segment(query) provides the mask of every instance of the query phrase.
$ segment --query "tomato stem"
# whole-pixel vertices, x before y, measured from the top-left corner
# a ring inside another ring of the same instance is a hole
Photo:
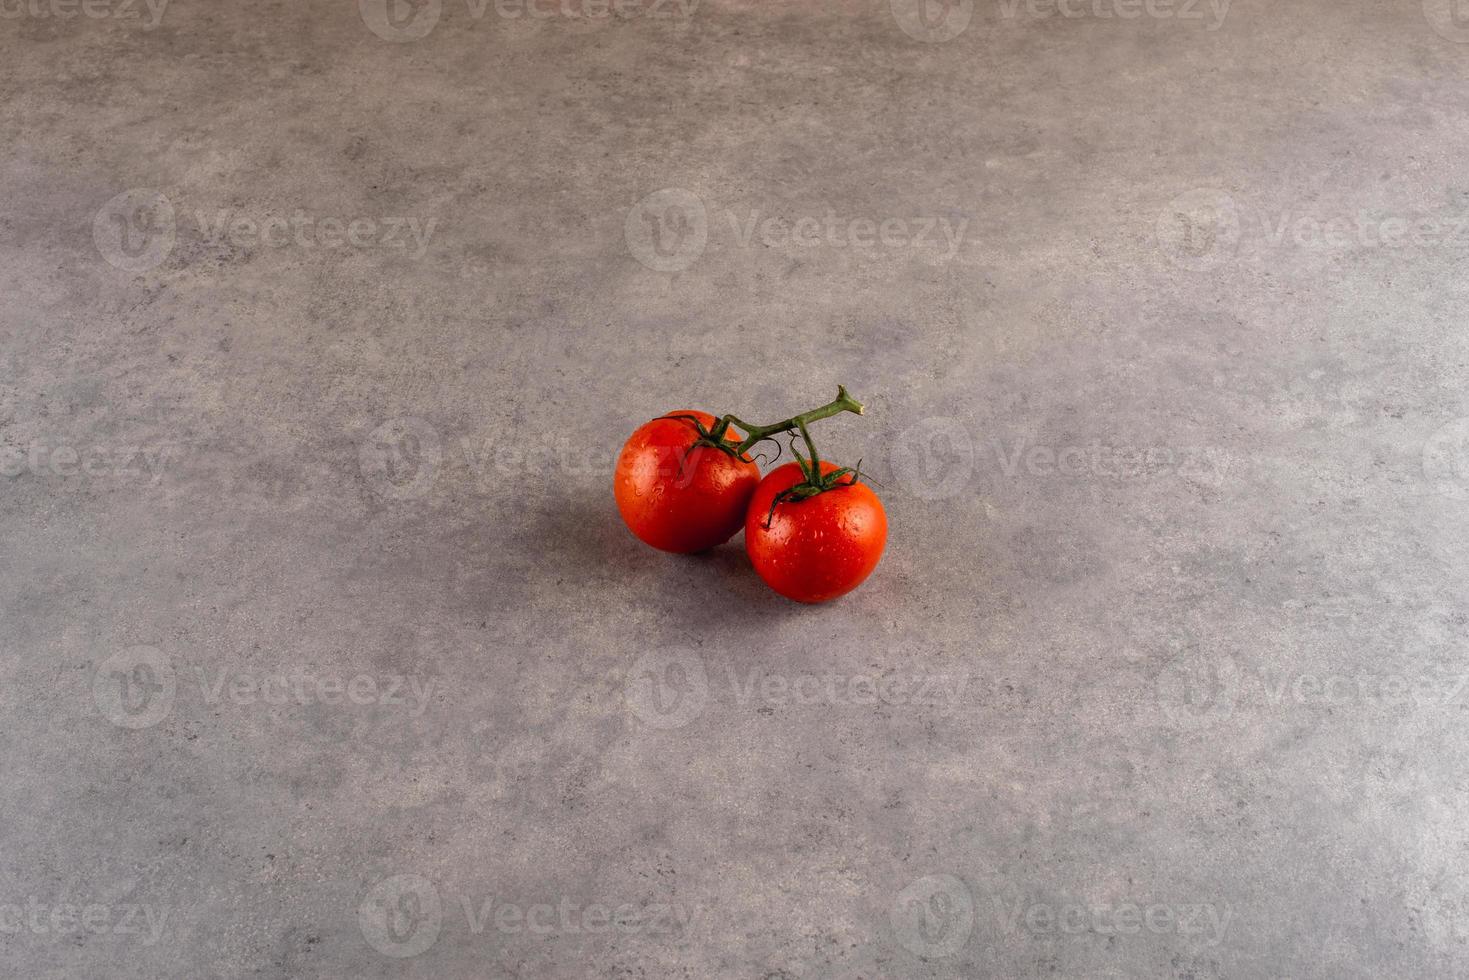
[[[686,414],[663,416],[689,422],[697,431],[698,437],[684,454],[684,463],[699,446],[713,447],[743,461],[748,451],[760,442],[784,432],[796,430],[805,443],[810,458],[802,457],[792,438],[790,447],[804,479],[776,495],[766,519],[767,528],[777,504],[787,500],[801,500],[841,486],[855,483],[860,477],[860,461],[857,470],[847,467],[836,468],[830,474],[822,474],[819,455],[809,430],[810,423],[845,412],[863,415],[864,406],[850,396],[844,386],[839,385],[837,398],[828,404],[770,425],[752,425],[728,413],[707,430],[696,416]],[[732,424],[745,433],[743,441],[733,447],[725,437]],[[845,484],[841,482],[843,477],[849,477]]]
[[[837,399],[821,407],[768,426],[752,426],[732,415],[725,415],[710,432],[710,438],[719,443],[730,424],[737,425],[747,433],[745,440],[732,451],[740,458],[757,443],[782,432],[797,430],[805,443],[809,457],[804,459],[792,440],[791,449],[802,472],[803,480],[775,495],[765,519],[765,527],[769,527],[776,508],[780,503],[791,500],[802,500],[857,481],[860,477],[860,468],[839,467],[828,474],[821,473],[821,461],[808,427],[810,423],[847,411],[860,415],[864,413],[864,406],[851,397],[844,386],[839,386]]]
[[[814,462],[818,457],[807,427],[810,423],[845,412],[862,415],[865,407],[850,396],[844,386],[839,385],[837,398],[828,404],[770,425],[762,426],[750,424],[731,414],[723,416],[709,432],[709,439],[718,445],[732,423],[745,433],[745,439],[733,450],[736,456],[742,457],[758,443],[777,434],[795,429],[802,433]]]

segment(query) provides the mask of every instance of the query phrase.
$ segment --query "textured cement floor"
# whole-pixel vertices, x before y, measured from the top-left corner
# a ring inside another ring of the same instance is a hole
[[[1445,977],[1469,974],[1469,669],[1466,659],[1469,475],[1469,12],[1443,1],[1120,0],[797,3],[463,0],[263,3],[0,0],[0,956],[6,977],[138,977]],[[647,551],[618,523],[610,461],[631,428],[664,410],[695,407],[771,420],[828,400],[841,382],[869,408],[820,427],[825,453],[871,473],[893,527],[885,560],[864,588],[819,609],[779,600],[748,571],[739,542],[692,560]]]

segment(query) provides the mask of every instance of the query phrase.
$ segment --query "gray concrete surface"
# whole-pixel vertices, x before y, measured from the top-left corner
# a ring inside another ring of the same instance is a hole
[[[1466,612],[1469,381],[1469,25],[1444,2],[1076,2],[1062,8],[973,0],[950,5],[690,2],[627,7],[423,0],[415,9],[363,4],[0,0],[0,465],[0,759],[0,972],[13,977],[1448,977],[1469,973]],[[773,419],[827,400],[842,381],[870,410],[820,428],[827,454],[870,471],[892,521],[888,554],[863,589],[820,609],[780,601],[748,571],[739,542],[692,560],[647,551],[617,521],[608,478],[616,447],[646,417],[689,406]]]

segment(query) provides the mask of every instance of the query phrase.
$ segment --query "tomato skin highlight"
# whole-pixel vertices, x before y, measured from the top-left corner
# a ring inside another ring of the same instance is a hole
[[[745,546],[753,567],[767,585],[783,596],[803,603],[820,603],[839,597],[860,585],[878,564],[887,537],[887,520],[880,500],[866,484],[843,485],[803,500],[786,500],[776,505],[772,515],[771,506],[778,493],[804,480],[800,466],[793,461],[768,473],[752,496],[745,522]],[[823,475],[838,468],[835,464],[821,461]]]
[[[661,550],[677,553],[694,553],[710,549],[730,539],[740,528],[760,478],[757,464],[706,445],[690,450],[700,435],[689,419],[663,417],[648,422],[633,432],[620,452],[614,475],[614,493],[620,514],[631,531],[642,541]],[[695,416],[708,431],[718,420],[704,411],[676,410],[667,415]],[[730,429],[724,440],[734,446],[741,441]]]

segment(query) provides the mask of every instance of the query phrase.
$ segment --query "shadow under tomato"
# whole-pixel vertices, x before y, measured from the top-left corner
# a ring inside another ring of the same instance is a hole
[[[710,631],[746,626],[753,621],[774,621],[805,615],[823,607],[792,602],[769,589],[752,569],[745,551],[742,531],[726,542],[705,552],[687,555],[658,551],[639,540],[623,523],[610,494],[588,493],[565,498],[538,512],[530,529],[536,550],[555,571],[558,585],[588,589],[625,602],[640,603],[657,612],[680,614],[687,608],[689,621],[704,624]]]

